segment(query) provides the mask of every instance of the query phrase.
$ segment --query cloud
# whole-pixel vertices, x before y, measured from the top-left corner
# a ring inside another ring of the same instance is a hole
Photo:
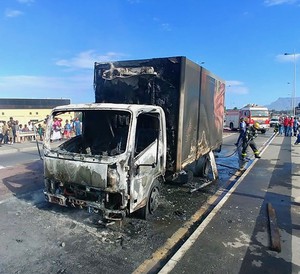
[[[21,16],[23,13],[22,11],[18,10],[6,9],[5,12],[5,17],[9,17],[9,18]]]
[[[286,54],[279,54],[276,56],[276,60],[279,62],[292,62],[299,60],[300,60],[300,53],[288,53]]]
[[[34,0],[17,0],[19,3],[24,4],[29,4],[34,3]]]
[[[83,74],[79,75],[75,75],[71,77],[49,77],[26,75],[22,75],[4,76],[0,77],[0,92],[2,98],[12,98],[12,94],[14,98],[70,98],[73,102],[77,103],[82,102],[91,102],[94,100],[93,81],[93,75],[89,74]]]
[[[161,18],[155,17],[152,18],[152,19],[157,25],[158,23],[158,26],[162,29],[160,30],[167,31],[172,31],[171,25],[168,23],[162,23],[160,19]]]
[[[105,62],[112,61],[116,60],[122,56],[124,56],[123,54],[112,52],[108,52],[107,54],[103,55],[98,54],[93,50],[89,50],[80,53],[74,57],[69,59],[63,59],[56,61],[56,65],[65,67],[73,69],[73,70],[78,69],[93,69],[94,65],[94,62]]]
[[[244,83],[236,80],[230,80],[226,81],[227,86],[226,91],[227,92],[233,94],[237,94],[241,95],[248,94],[248,89],[245,85],[244,87]]]
[[[299,2],[298,0],[265,0],[264,3],[267,6],[284,5],[282,4],[293,4]]]
[[[168,23],[163,23],[162,25],[161,23],[162,30],[165,31],[171,31],[172,30],[170,24]]]

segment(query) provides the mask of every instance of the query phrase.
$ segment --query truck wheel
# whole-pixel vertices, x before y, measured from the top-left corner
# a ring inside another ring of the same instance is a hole
[[[261,130],[261,133],[264,134],[266,133],[266,130],[262,129],[264,130]]]
[[[233,123],[230,123],[230,130],[233,130],[234,126],[233,128]]]
[[[207,178],[211,169],[211,166],[208,155],[204,155],[198,160],[195,169],[195,176],[206,178]]]
[[[135,214],[138,218],[146,220],[149,216],[150,214],[151,216],[158,207],[159,203],[159,195],[160,197],[159,190],[159,182],[156,180],[155,180],[150,190],[146,206],[136,211],[136,214]]]

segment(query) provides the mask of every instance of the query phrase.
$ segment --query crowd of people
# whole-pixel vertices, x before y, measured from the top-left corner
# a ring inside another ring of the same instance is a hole
[[[20,143],[28,139],[28,137],[32,137],[30,135],[26,136],[22,136],[22,132],[29,132],[29,133],[34,131],[32,122],[30,120],[27,124],[21,125],[18,120],[14,120],[13,117],[10,117],[9,121],[0,121],[0,145],[3,144],[7,144]]]
[[[4,144],[10,145],[16,143],[21,143],[25,141],[38,139],[38,140],[43,141],[47,122],[47,117],[43,122],[38,124],[34,124],[30,121],[25,125],[20,124],[18,120],[14,120],[13,117],[10,117],[9,121],[0,121],[0,146]],[[65,120],[64,125],[61,118],[55,118],[53,124],[52,123],[51,141],[64,139],[68,139],[76,135],[76,136],[81,134],[81,123],[77,117],[73,120]]]
[[[289,116],[280,116],[278,122],[279,120],[278,129],[278,134],[283,136],[290,137],[294,136],[297,137],[299,133],[300,127],[300,119],[299,117]],[[276,127],[275,130],[277,130]]]
[[[54,141],[64,139],[69,139],[74,136],[77,136],[81,134],[81,128],[82,126],[80,121],[78,117],[77,117],[73,120],[65,120],[65,123],[63,123],[62,119],[57,117],[55,117],[52,125],[51,140],[52,141]]]

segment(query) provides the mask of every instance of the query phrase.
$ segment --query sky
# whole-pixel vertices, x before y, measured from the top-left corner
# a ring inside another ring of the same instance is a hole
[[[89,103],[94,101],[93,76],[94,62],[100,62],[178,56],[184,56],[206,68],[226,81],[225,108],[240,108],[247,104],[268,105],[280,98],[300,97],[300,0],[184,0],[109,0],[0,0],[0,98],[70,98],[72,103]]]

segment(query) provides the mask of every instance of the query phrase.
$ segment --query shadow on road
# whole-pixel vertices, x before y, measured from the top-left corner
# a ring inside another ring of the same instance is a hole
[[[30,163],[4,169],[1,172],[0,180],[2,183],[0,186],[1,193],[0,195],[0,199],[9,197],[14,196],[19,198],[23,197],[27,193],[34,192],[39,189],[43,189],[43,163],[40,161],[36,161]]]

